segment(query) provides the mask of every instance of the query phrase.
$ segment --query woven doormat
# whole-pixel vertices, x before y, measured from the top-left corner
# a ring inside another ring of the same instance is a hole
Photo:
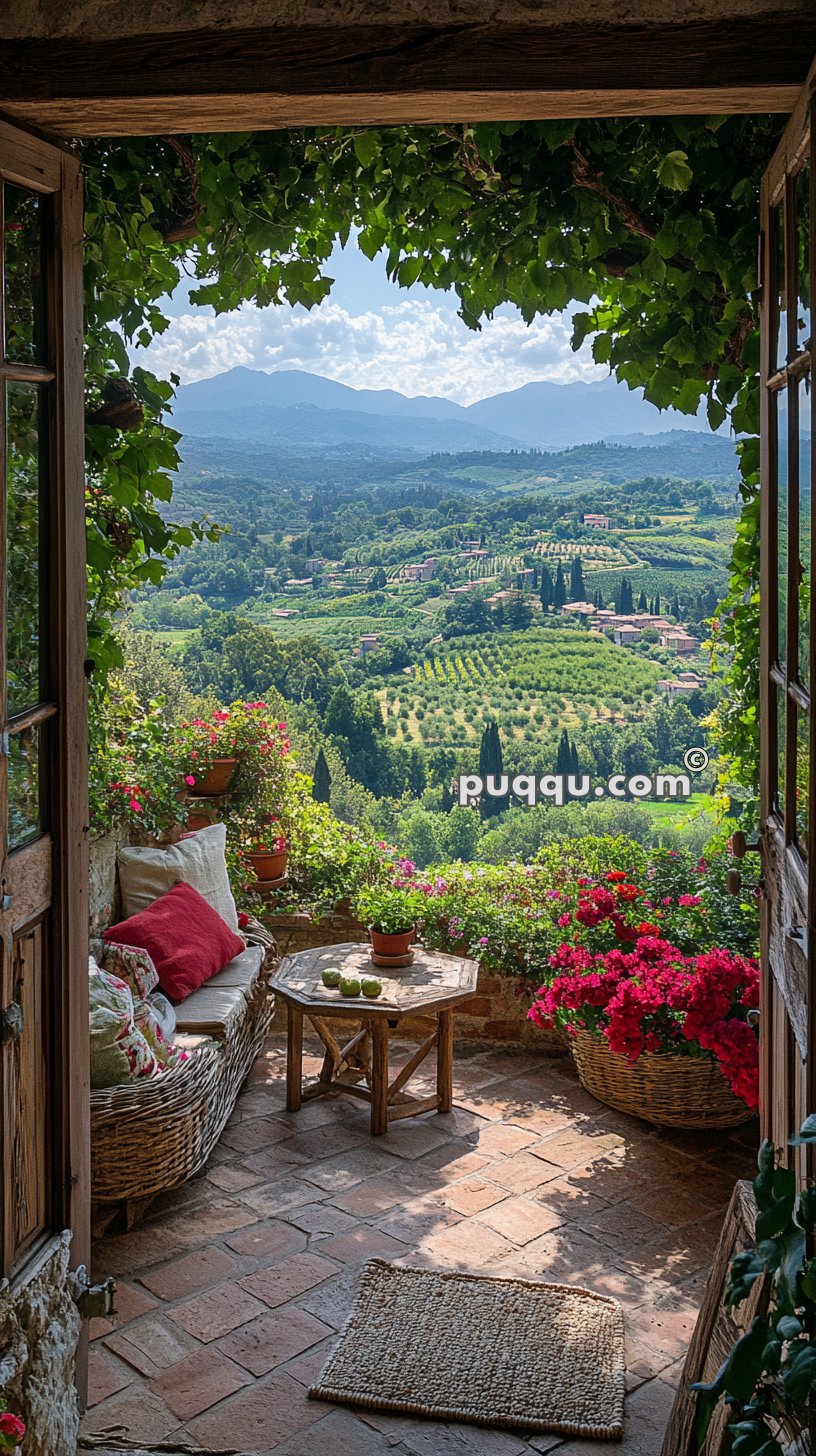
[[[365,1267],[350,1317],[319,1380],[308,1393],[313,1398],[440,1419],[618,1440],[623,1430],[624,1368],[623,1319],[618,1301],[581,1288],[523,1280],[395,1267],[381,1260],[371,1260]]]

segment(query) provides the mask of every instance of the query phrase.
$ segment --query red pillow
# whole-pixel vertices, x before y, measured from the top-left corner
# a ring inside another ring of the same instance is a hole
[[[182,1001],[244,950],[244,943],[194,887],[180,882],[147,908],[104,932],[104,940],[137,947],[149,952],[158,973],[161,990],[175,1002]]]

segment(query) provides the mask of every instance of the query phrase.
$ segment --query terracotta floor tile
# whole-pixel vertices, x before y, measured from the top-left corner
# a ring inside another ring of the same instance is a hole
[[[689,1196],[673,1185],[657,1190],[649,1190],[630,1200],[629,1206],[644,1213],[665,1226],[674,1227],[695,1222],[709,1210],[696,1198]]]
[[[298,1298],[297,1307],[304,1309],[335,1331],[339,1331],[345,1323],[350,1312],[359,1278],[359,1270],[347,1265],[340,1273],[314,1287]]]
[[[108,1337],[105,1344],[141,1374],[151,1376],[160,1370],[184,1358],[195,1348],[194,1342],[187,1334],[168,1323],[165,1317],[151,1315]]]
[[[388,1152],[400,1158],[411,1159],[418,1158],[444,1143],[450,1135],[446,1127],[447,1119],[443,1116],[427,1116],[424,1118],[408,1119],[391,1124],[387,1133],[383,1139],[383,1143]]]
[[[246,1190],[240,1196],[249,1209],[254,1211],[254,1218],[270,1218],[296,1206],[314,1201],[314,1189],[312,1185],[300,1179],[283,1176]]]
[[[321,1253],[349,1264],[356,1264],[372,1258],[391,1258],[400,1256],[408,1252],[406,1244],[390,1236],[381,1229],[365,1225],[348,1232],[343,1233],[321,1240],[319,1247]]]
[[[150,1387],[182,1421],[186,1421],[224,1400],[249,1383],[249,1377],[246,1373],[213,1349],[204,1349],[196,1352],[153,1378],[149,1383]]]
[[[179,1300],[229,1278],[239,1267],[238,1262],[229,1252],[217,1246],[198,1250],[191,1254],[180,1257],[152,1272],[141,1276],[141,1282],[162,1299],[168,1301]]]
[[[157,1306],[157,1301],[142,1288],[125,1280],[118,1279],[114,1300],[115,1311],[114,1320],[115,1325],[122,1325],[140,1317]]]
[[[404,1203],[405,1193],[403,1186],[394,1179],[386,1175],[368,1178],[333,1195],[329,1201],[331,1206],[350,1214],[366,1218],[378,1215]]]
[[[353,1186],[368,1177],[387,1174],[399,1167],[399,1160],[386,1150],[385,1139],[380,1139],[377,1146],[366,1145],[350,1151],[339,1153],[320,1162],[309,1164],[301,1170],[304,1182],[322,1189],[328,1193],[338,1193]],[[313,1187],[309,1196],[314,1199]]]
[[[134,1371],[124,1366],[107,1355],[99,1346],[95,1345],[90,1350],[88,1362],[88,1408],[92,1407],[123,1389],[135,1379]]]
[[[485,1126],[479,1132],[476,1146],[480,1153],[485,1153],[494,1158],[503,1155],[509,1156],[528,1146],[537,1139],[533,1130],[502,1122],[498,1124],[492,1123]]]
[[[579,1132],[573,1129],[564,1129],[549,1136],[534,1145],[530,1151],[535,1155],[566,1170],[572,1169],[578,1166],[589,1165],[597,1159],[601,1159],[613,1149],[622,1145],[623,1141],[617,1133],[602,1133],[595,1137],[589,1132]]]
[[[508,1197],[506,1191],[494,1184],[478,1178],[462,1179],[441,1191],[436,1196],[441,1203],[466,1217],[476,1214]]]
[[[320,1342],[332,1333],[331,1328],[303,1309],[291,1308],[266,1313],[237,1330],[219,1342],[218,1349],[256,1377],[262,1376]]]
[[[264,1305],[247,1290],[237,1283],[225,1283],[181,1304],[168,1312],[168,1317],[203,1343],[209,1343],[263,1313]]]
[[[307,1246],[307,1235],[289,1223],[282,1220],[270,1219],[252,1225],[229,1236],[226,1240],[227,1245],[239,1255],[254,1257],[269,1262],[274,1262],[293,1253],[302,1252]]]
[[[250,1171],[245,1165],[226,1163],[226,1164],[211,1166],[208,1170],[205,1181],[220,1191],[229,1192],[241,1191],[263,1181],[263,1173]]]
[[[308,1456],[337,1456],[341,1453],[346,1453],[350,1456],[380,1456],[380,1453],[391,1452],[393,1448],[386,1438],[364,1423],[358,1414],[349,1410],[335,1409],[308,1430]],[[304,1456],[303,1437],[298,1434],[274,1448],[274,1456]],[[322,1406],[324,1413],[328,1407]]]
[[[248,1387],[210,1412],[191,1421],[188,1430],[193,1439],[207,1450],[237,1449],[245,1456],[263,1456],[297,1433],[305,1431],[326,1416],[326,1406],[308,1400],[304,1388],[289,1375],[278,1373]],[[301,1437],[301,1449],[305,1456],[310,1449],[308,1436]]]
[[[337,1333],[333,1330],[327,1339],[311,1347],[302,1354],[286,1363],[285,1370],[307,1388],[316,1383],[324,1368],[330,1354],[337,1344]]]
[[[626,1204],[620,1204],[608,1208],[586,1220],[582,1225],[585,1231],[616,1250],[625,1252],[650,1242],[663,1232],[663,1225],[652,1219],[646,1214]]]
[[[167,1435],[179,1425],[178,1418],[168,1408],[161,1398],[142,1384],[135,1384],[101,1402],[85,1414],[82,1425],[83,1434],[91,1435],[114,1428],[122,1428],[130,1435],[146,1445],[162,1442]]]
[[[433,1198],[420,1197],[392,1210],[377,1220],[377,1227],[393,1237],[410,1246],[416,1246],[432,1235],[462,1222],[462,1215]]]
[[[523,1245],[559,1226],[564,1221],[560,1215],[544,1205],[523,1197],[511,1197],[479,1213],[479,1222],[488,1226],[514,1243]]]
[[[245,1205],[253,1190],[249,1190],[241,1196],[243,1201],[220,1199],[195,1208],[184,1214],[177,1214],[163,1226],[162,1245],[164,1244],[164,1230],[182,1239],[188,1248],[201,1243],[209,1243],[239,1228],[247,1226],[257,1220],[258,1214]],[[162,1256],[166,1256],[162,1247]]]
[[[226,1128],[220,1141],[227,1147],[244,1154],[258,1152],[290,1137],[291,1133],[289,1127],[274,1118],[264,1117],[239,1121],[233,1126]]]
[[[421,1168],[433,1171],[439,1175],[440,1181],[449,1182],[478,1173],[491,1164],[491,1158],[475,1151],[463,1151],[463,1145],[458,1141],[446,1143],[424,1156],[421,1161]]]
[[[472,1220],[466,1220],[454,1227],[445,1230],[423,1241],[422,1248],[441,1268],[449,1263],[462,1267],[477,1270],[512,1251],[513,1245],[499,1233]]]
[[[508,1192],[519,1193],[542,1188],[560,1175],[562,1170],[556,1165],[549,1163],[529,1152],[521,1151],[490,1164],[486,1172],[491,1181]]]
[[[337,1272],[337,1266],[320,1255],[307,1252],[294,1255],[271,1267],[258,1270],[240,1281],[243,1290],[263,1301],[268,1306],[273,1308],[283,1304],[312,1288]]]
[[[301,1155],[290,1136],[287,1142],[275,1144],[256,1153],[241,1155],[241,1163],[233,1165],[248,1171],[259,1177],[254,1181],[267,1180],[280,1174],[285,1176],[298,1170],[308,1163],[308,1159]]]
[[[369,1145],[370,1139],[367,1129],[345,1125],[338,1120],[303,1132],[297,1131],[295,1135],[296,1141],[292,1144],[299,1155],[311,1164],[355,1148],[361,1148]],[[287,1135],[290,1140],[293,1133],[288,1129]]]
[[[286,1220],[298,1229],[310,1236],[324,1236],[348,1233],[358,1226],[359,1220],[337,1208],[324,1203],[315,1202],[295,1207],[287,1211],[285,1215]]]

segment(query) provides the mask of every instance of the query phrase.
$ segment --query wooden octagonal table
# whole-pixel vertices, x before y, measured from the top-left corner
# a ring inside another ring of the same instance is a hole
[[[413,965],[398,971],[384,972],[372,966],[367,945],[348,943],[303,951],[283,958],[271,983],[272,991],[286,1002],[288,1017],[287,1058],[287,1110],[299,1111],[303,1100],[324,1095],[349,1095],[370,1102],[372,1135],[387,1133],[389,1121],[432,1111],[452,1111],[453,1008],[475,994],[478,962],[416,947]],[[433,1028],[389,1084],[388,1035],[408,1018],[427,1017]],[[335,966],[347,977],[377,976],[383,987],[380,998],[346,997],[322,984],[322,971]],[[304,1016],[312,1023],[326,1050],[318,1080],[303,1088],[302,1068]],[[405,1090],[410,1079],[434,1047],[438,1053],[435,1095],[417,1099]],[[344,1045],[328,1022],[336,1020],[363,1023]]]

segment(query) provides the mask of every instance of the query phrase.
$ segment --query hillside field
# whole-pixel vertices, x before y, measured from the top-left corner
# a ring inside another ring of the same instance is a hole
[[[582,628],[541,626],[511,635],[485,634],[429,646],[410,671],[388,679],[377,691],[389,735],[399,743],[427,747],[461,747],[476,742],[488,720],[497,718],[507,739],[542,738],[564,727],[572,729],[600,720],[631,722],[656,694],[656,685],[665,668]]]

